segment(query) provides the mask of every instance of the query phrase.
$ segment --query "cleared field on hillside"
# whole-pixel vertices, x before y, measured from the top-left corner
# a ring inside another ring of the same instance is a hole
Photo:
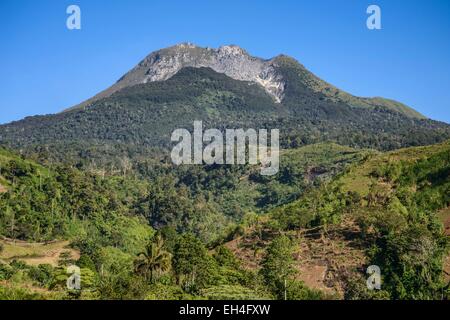
[[[68,247],[70,243],[67,241],[58,241],[46,244],[47,243],[31,243],[20,241],[4,240],[0,240],[0,242],[3,246],[3,250],[0,254],[0,260],[7,262],[15,260],[22,261],[30,265],[49,264],[53,266],[58,266],[59,261],[64,257],[65,259],[78,260],[81,254],[76,250]]]
[[[351,191],[356,192],[365,197],[369,192],[370,184],[375,183],[381,184],[372,174],[378,167],[392,163],[405,162],[410,163],[429,158],[441,152],[445,151],[450,152],[450,144],[448,141],[444,143],[430,146],[406,148],[384,153],[374,154],[364,163],[356,166],[351,169],[349,173],[344,176],[340,179],[342,183],[344,191]]]

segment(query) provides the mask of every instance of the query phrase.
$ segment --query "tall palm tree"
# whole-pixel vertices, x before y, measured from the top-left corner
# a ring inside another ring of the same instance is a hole
[[[150,280],[150,282],[153,282],[155,272],[165,272],[169,270],[171,266],[171,261],[172,255],[164,249],[164,243],[162,237],[159,235],[157,235],[155,240],[147,245],[145,251],[138,254],[138,257],[135,262],[135,270],[144,276],[146,280]]]

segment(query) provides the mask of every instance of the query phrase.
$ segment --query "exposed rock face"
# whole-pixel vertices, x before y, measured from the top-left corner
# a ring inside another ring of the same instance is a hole
[[[126,86],[141,83],[145,83],[155,81],[164,81],[176,74],[179,70],[185,67],[208,67],[219,73],[225,74],[233,79],[247,81],[256,82],[265,88],[265,90],[275,98],[277,102],[281,102],[285,85],[281,76],[276,71],[273,60],[264,60],[250,56],[246,51],[237,46],[223,46],[217,49],[205,48],[198,47],[189,43],[185,43],[155,52],[146,57],[142,62],[123,77],[119,82],[123,82]]]
[[[140,84],[158,81],[164,81],[172,77],[183,68],[188,67],[200,68],[207,67],[236,80],[255,82],[262,86],[268,94],[272,96],[277,103],[281,103],[284,98],[288,80],[283,74],[279,67],[286,60],[290,61],[290,67],[297,75],[299,80],[305,87],[321,94],[329,100],[343,103],[356,107],[369,108],[380,107],[396,111],[412,118],[425,119],[423,115],[405,105],[395,101],[381,98],[363,98],[354,96],[337,88],[317,77],[294,59],[287,56],[280,56],[267,60],[251,56],[243,49],[234,45],[222,46],[217,49],[200,47],[189,43],[184,43],[156,51],[150,54],[112,86],[86,101],[68,110],[85,107],[100,99],[107,97],[124,88]]]
[[[281,74],[276,71],[276,59],[266,60],[250,56],[245,50],[235,45],[223,46],[217,49],[199,47],[189,43],[183,43],[175,46],[159,50],[150,54],[134,68],[126,74],[115,84],[77,107],[85,106],[101,98],[106,97],[119,90],[133,85],[157,81],[163,81],[168,79],[175,75],[178,71],[185,67],[208,67],[219,73],[222,73],[236,80],[248,81],[257,83],[263,87],[278,103],[282,101],[285,87],[285,83]]]

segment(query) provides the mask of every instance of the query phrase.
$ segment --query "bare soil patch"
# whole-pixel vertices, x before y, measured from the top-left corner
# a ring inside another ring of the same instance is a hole
[[[344,284],[347,278],[352,274],[363,269],[366,263],[366,258],[364,248],[360,243],[356,235],[360,232],[352,221],[348,220],[336,226],[333,226],[327,233],[322,236],[316,231],[301,230],[296,233],[290,233],[297,243],[297,251],[294,256],[298,272],[297,279],[303,281],[308,288],[316,289],[328,294],[338,295],[342,298],[344,291]],[[254,231],[225,244],[240,260],[245,269],[257,270],[264,256],[264,250],[271,240],[271,235],[262,236],[258,236]]]

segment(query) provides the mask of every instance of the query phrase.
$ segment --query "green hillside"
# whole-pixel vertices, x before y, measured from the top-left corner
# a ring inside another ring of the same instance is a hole
[[[52,161],[76,164],[94,164],[102,168],[119,167],[124,156],[135,163],[143,159],[163,157],[172,146],[170,135],[177,127],[192,130],[194,120],[203,120],[205,128],[279,128],[281,143],[284,148],[292,148],[320,142],[332,142],[357,148],[369,148],[381,150],[390,150],[402,147],[425,145],[440,142],[450,137],[450,127],[446,124],[430,120],[413,118],[381,105],[366,108],[356,107],[342,100],[334,100],[306,85],[295,67],[288,64],[280,64],[279,68],[288,82],[283,103],[277,103],[258,84],[235,80],[206,68],[185,68],[168,80],[137,85],[125,88],[84,108],[53,115],[30,117],[20,121],[0,126],[0,144],[25,153],[28,157],[46,157]]]
[[[393,100],[380,97],[368,98],[357,97],[337,88],[314,75],[313,73],[309,72],[306,68],[290,57],[285,56],[281,56],[276,59],[282,67],[294,70],[301,82],[306,86],[310,88],[314,91],[323,94],[326,98],[336,102],[343,102],[351,106],[362,108],[384,108],[392,111],[397,112],[412,118],[423,119],[427,118],[415,110],[399,102]]]
[[[0,150],[1,180],[7,191],[0,194],[0,234],[6,240],[0,240],[0,298],[137,298],[159,299],[224,298],[232,296],[250,299],[263,298],[280,298],[284,290],[284,279],[288,279],[288,294],[290,299],[315,299],[337,297],[352,299],[392,298],[397,299],[435,298],[446,290],[442,271],[448,245],[440,220],[444,209],[450,205],[450,142],[383,153],[371,151],[359,151],[333,144],[321,144],[283,151],[279,174],[266,180],[252,173],[257,169],[245,166],[228,170],[223,168],[201,167],[177,171],[165,170],[168,164],[147,168],[154,174],[150,180],[141,180],[136,173],[109,174],[53,165],[50,169],[5,150]],[[86,291],[70,292],[64,288],[64,265],[75,262],[87,273]],[[375,293],[365,290],[364,269],[369,264],[379,265],[383,273],[383,290]],[[147,251],[160,254],[165,262],[152,266],[148,257],[138,253]],[[56,255],[47,253],[57,249],[46,249],[46,241],[67,240]],[[318,270],[322,270],[335,280],[326,282]],[[193,270],[197,270],[195,283],[190,281]],[[66,256],[65,251],[72,251],[72,258]],[[21,239],[30,242],[24,248]],[[38,264],[46,260],[50,265]]]
[[[317,189],[307,193],[298,200],[271,212],[270,228],[284,231],[313,228],[320,230],[322,236],[327,238],[329,230],[337,230],[342,233],[349,233],[348,224],[352,226],[352,237],[367,256],[368,263],[380,266],[387,296],[396,299],[441,299],[443,290],[448,290],[448,283],[444,282],[443,261],[449,251],[449,238],[444,232],[442,221],[448,219],[441,214],[450,206],[450,142],[441,144],[424,147],[403,149],[381,154],[372,154],[364,162],[352,166],[328,183]],[[363,286],[355,287],[350,284],[346,290],[347,297],[360,298],[370,296],[370,292],[365,292]],[[338,229],[346,224],[346,228]],[[362,264],[358,272],[362,272]]]
[[[88,220],[100,218],[113,226],[115,216],[119,220],[133,214],[156,228],[168,225],[175,228],[180,232],[192,231],[207,242],[220,239],[234,223],[238,223],[247,212],[265,212],[271,208],[290,202],[309,188],[329,179],[343,170],[350,164],[363,158],[368,151],[360,151],[332,144],[320,144],[282,151],[280,172],[274,176],[262,178],[259,174],[259,168],[250,166],[198,166],[176,167],[169,162],[157,163],[151,161],[129,171],[110,172],[92,167],[81,170],[70,166],[54,165],[49,168],[15,155],[4,149],[0,149],[0,182],[9,191],[1,194],[0,206],[5,214],[0,219],[3,236],[25,240],[43,241],[57,238],[64,239],[86,233],[85,228],[90,228]],[[205,213],[198,218],[198,209]],[[13,228],[9,219],[15,220]]]
[[[242,232],[242,226],[255,216],[254,211],[261,213],[296,198],[306,190],[330,179],[351,164],[362,159],[369,151],[362,152],[332,144],[321,144],[283,152],[280,174],[261,181],[256,168],[245,166],[225,169],[220,167],[194,167],[190,169],[167,170],[168,163],[145,168],[154,174],[150,180],[140,179],[137,173],[108,174],[98,170],[84,171],[68,166],[54,165],[48,168],[3,149],[0,150],[0,178],[6,189],[0,196],[0,235],[6,240],[0,241],[0,281],[6,281],[7,286],[0,290],[0,296],[7,298],[14,294],[28,296],[30,289],[49,298],[67,296],[61,280],[65,263],[75,262],[83,266],[90,275],[98,297],[147,297],[162,298],[164,290],[175,290],[166,297],[198,295],[209,297],[226,297],[233,293],[243,297],[272,297],[261,279],[252,273],[248,274],[227,250],[211,259],[205,247],[212,248]],[[164,250],[176,256],[177,246],[185,245],[203,256],[200,261],[186,257],[181,267],[173,259],[170,269],[174,276],[184,278],[190,272],[184,264],[198,263],[205,268],[205,283],[200,283],[195,290],[178,286],[168,287],[144,279],[148,274],[135,272],[130,263],[139,260],[138,253],[154,245],[156,228],[165,241]],[[124,271],[114,279],[116,265],[106,266],[116,259]],[[99,275],[100,270],[112,275],[106,279]],[[64,258],[65,251],[72,252],[72,258]],[[130,288],[118,288],[124,280]],[[70,260],[79,255],[79,261]],[[20,281],[13,280],[20,275]],[[306,294],[308,289],[301,287]]]

